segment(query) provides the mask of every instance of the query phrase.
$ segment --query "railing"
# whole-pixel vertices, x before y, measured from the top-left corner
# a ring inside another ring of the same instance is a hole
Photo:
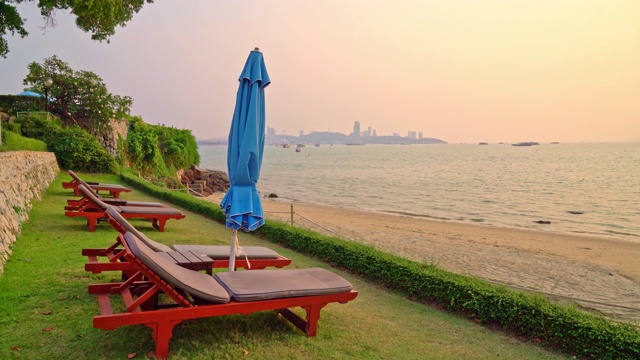
[[[20,111],[16,113],[16,117],[19,119],[22,114],[23,116],[30,115],[34,115],[32,114],[39,115],[46,115],[47,120],[51,120],[51,119],[53,116],[50,112],[46,111]]]

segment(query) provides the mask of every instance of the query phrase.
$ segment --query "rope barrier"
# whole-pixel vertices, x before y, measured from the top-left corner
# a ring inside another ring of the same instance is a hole
[[[350,241],[354,241],[354,240],[343,235],[337,232],[327,228],[319,224],[318,224],[311,220],[303,216],[296,212],[295,215],[296,215],[301,218],[306,220],[311,223],[327,231],[340,237]]]

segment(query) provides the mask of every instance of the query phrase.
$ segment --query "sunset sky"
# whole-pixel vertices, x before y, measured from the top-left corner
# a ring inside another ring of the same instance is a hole
[[[380,136],[415,131],[452,143],[540,141],[615,141],[640,140],[640,0],[469,0],[413,1],[372,0],[328,1],[253,1],[167,0],[145,5],[128,25],[118,29],[110,44],[90,41],[90,36],[75,27],[73,16],[63,12],[56,14],[59,25],[43,34],[39,28],[44,24],[34,3],[19,5],[31,36],[24,39],[9,37],[10,52],[7,59],[0,59],[0,95],[21,93],[28,63],[56,55],[76,70],[90,70],[102,77],[111,93],[130,96],[134,101],[132,115],[141,115],[146,122],[191,129],[199,140],[227,136],[233,110],[239,74],[250,51],[258,45],[263,53],[272,83],[267,89],[267,125],[276,128],[278,134],[320,131],[350,133],[357,119],[365,130],[370,125]]]

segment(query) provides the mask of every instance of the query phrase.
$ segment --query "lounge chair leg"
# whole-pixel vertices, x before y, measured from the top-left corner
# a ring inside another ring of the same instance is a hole
[[[172,330],[175,326],[181,322],[181,320],[177,320],[171,321],[167,320],[156,323],[144,324],[151,328],[153,332],[153,337],[156,344],[155,355],[157,359],[166,359],[168,355],[169,349],[169,343],[172,336]]]
[[[312,305],[304,308],[307,314],[307,329],[306,334],[310,337],[315,337],[317,332],[317,325],[320,317],[320,313],[322,309],[327,304],[315,304],[317,305]]]
[[[167,220],[165,219],[153,219],[153,227],[157,229],[158,231],[163,232]]]
[[[97,223],[97,219],[93,218],[88,218],[87,220],[87,224],[89,228],[89,232],[95,232],[95,228]]]

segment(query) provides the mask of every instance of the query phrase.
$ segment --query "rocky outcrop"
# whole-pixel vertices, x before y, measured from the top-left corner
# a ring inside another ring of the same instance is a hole
[[[181,183],[194,191],[191,192],[196,195],[208,196],[216,192],[229,190],[229,180],[227,174],[222,171],[203,169],[193,165],[187,170],[182,170],[178,173]]]
[[[11,247],[20,233],[21,223],[28,219],[29,212],[32,206],[31,202],[35,199],[40,199],[43,193],[57,176],[59,169],[54,153],[21,151],[19,152],[0,152],[0,275],[4,269],[4,265],[11,253]]]
[[[126,120],[115,121],[117,120],[111,120],[110,124],[113,130],[105,132],[92,134],[97,138],[100,143],[106,150],[110,154],[114,157],[118,155],[118,139],[120,138],[126,140],[128,134],[129,126],[129,122]]]

